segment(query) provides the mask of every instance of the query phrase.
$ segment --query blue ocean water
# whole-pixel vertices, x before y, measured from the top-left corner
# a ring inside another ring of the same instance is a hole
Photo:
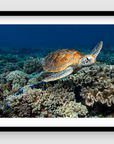
[[[0,25],[0,47],[13,47],[20,48],[25,47],[29,48],[34,47],[45,47],[43,48],[50,47],[55,47],[72,48],[78,45],[83,46],[93,46],[100,41],[102,41],[104,42],[104,46],[107,46],[114,45],[114,39],[113,41],[114,35],[114,25]]]

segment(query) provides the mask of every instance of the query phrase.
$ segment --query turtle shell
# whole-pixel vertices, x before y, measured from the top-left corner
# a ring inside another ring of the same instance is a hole
[[[71,65],[76,64],[80,61],[79,60],[83,55],[83,54],[77,51],[68,49],[62,49],[58,50],[49,54],[48,57],[47,55],[43,61],[42,65],[44,70],[48,72],[58,72],[65,69],[67,67]]]

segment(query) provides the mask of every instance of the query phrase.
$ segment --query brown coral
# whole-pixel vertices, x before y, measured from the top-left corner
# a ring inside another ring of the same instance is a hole
[[[5,97],[4,92],[7,91],[11,90],[11,88],[9,84],[3,84],[1,85],[0,86],[0,100],[4,101],[5,99]]]
[[[30,117],[31,113],[31,107],[27,104],[29,103],[25,103],[23,104],[19,107],[18,108],[17,112],[19,113],[18,116],[21,117]]]

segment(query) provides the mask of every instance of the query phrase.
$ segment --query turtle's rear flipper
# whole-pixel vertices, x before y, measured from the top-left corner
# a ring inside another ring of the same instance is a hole
[[[53,81],[63,78],[69,75],[73,72],[73,67],[69,67],[64,70],[57,73],[46,78],[41,81],[47,82],[52,81]]]
[[[38,87],[38,85],[45,83],[42,81],[38,82],[37,84],[27,85],[28,86],[32,87],[30,88],[34,88]],[[21,94],[26,86],[24,87],[22,87],[18,92],[13,95],[15,96]]]

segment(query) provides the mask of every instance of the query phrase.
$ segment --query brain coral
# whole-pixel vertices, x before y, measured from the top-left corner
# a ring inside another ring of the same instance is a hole
[[[23,68],[24,69],[26,73],[30,74],[36,71],[39,72],[41,72],[43,70],[42,65],[40,62],[40,59],[35,59],[32,57],[30,58],[29,59],[25,61]]]
[[[27,103],[31,108],[31,118],[32,116],[37,117],[55,117],[54,113],[55,109],[57,109],[58,106],[62,106],[64,103],[68,103],[73,100],[74,100],[74,93],[72,92],[67,92],[67,89],[62,89],[64,88],[59,89],[51,88],[53,87],[48,87],[46,91],[42,91],[41,89],[32,89],[28,86],[27,85],[23,91],[23,93],[17,96],[12,96],[14,95],[7,96],[7,98],[6,99],[12,111],[14,111],[14,113],[18,113],[20,108],[25,103]]]
[[[71,81],[72,79],[76,86],[76,91],[77,89],[77,88],[80,89],[80,97],[81,95],[84,100],[85,98],[85,104],[89,106],[93,106],[95,102],[100,102],[102,104],[106,104],[109,108],[114,102],[114,66],[106,65],[108,66],[91,66],[93,67],[83,69],[72,76],[73,75],[69,76],[69,78]],[[78,92],[74,92],[76,93]]]
[[[15,71],[13,71],[9,73],[6,77],[6,79],[8,83],[9,84],[13,87],[11,88],[14,89],[18,91],[19,89],[26,85],[27,82],[29,78],[29,76],[25,73],[21,71],[17,70]]]
[[[63,106],[59,107],[55,110],[55,115],[58,117],[62,117],[67,118],[65,117],[74,118],[78,118],[80,116],[86,116],[86,115],[88,112],[87,108],[85,108],[87,107],[83,105],[80,103],[76,103],[75,101],[71,101],[68,103],[64,103]]]

